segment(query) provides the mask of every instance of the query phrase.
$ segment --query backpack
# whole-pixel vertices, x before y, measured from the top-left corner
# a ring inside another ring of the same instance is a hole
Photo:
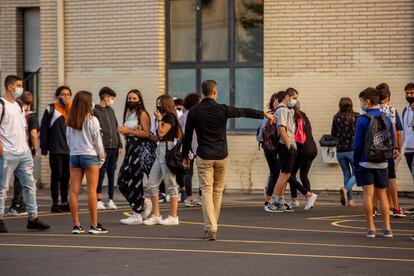
[[[168,140],[164,141],[166,142],[166,150],[165,159],[167,167],[169,168],[172,173],[176,175],[183,172],[184,170],[183,163],[182,148],[182,144],[183,140],[181,127],[177,119],[176,122],[178,126],[181,133],[182,134],[177,137],[177,142],[175,146],[170,150],[168,148]],[[176,119],[175,115],[174,118]]]
[[[2,107],[2,112],[0,116],[0,124],[1,124],[4,118],[5,114],[5,104],[4,100],[0,98],[0,104]],[[22,112],[24,112],[23,107],[21,103],[17,101],[17,103],[18,103],[20,107]]]
[[[367,116],[370,120],[369,127],[365,137],[365,143],[364,152],[368,162],[377,163],[381,163],[385,162],[392,157],[392,152],[393,148],[390,127],[387,121],[386,116],[383,112],[378,116],[374,116],[370,113],[366,113],[361,116]]]
[[[261,124],[259,127],[260,132],[261,132],[262,142],[258,142],[261,143],[263,148],[268,151],[274,151],[277,147],[279,143],[280,136],[278,133],[277,126],[276,124],[270,125],[270,122],[266,119],[265,124],[264,122],[263,124],[264,119]],[[284,106],[278,106],[275,110],[273,114],[275,113],[277,109],[282,107]],[[260,129],[262,126],[261,130]]]

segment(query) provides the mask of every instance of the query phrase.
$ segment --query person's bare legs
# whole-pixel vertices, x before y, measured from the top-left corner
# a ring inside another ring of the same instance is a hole
[[[368,227],[368,229],[375,231],[376,229],[374,222],[373,215],[373,204],[374,192],[374,188],[373,184],[369,185],[364,185],[363,188],[363,202],[365,215]]]
[[[389,203],[390,207],[395,209],[399,209],[398,199],[398,195],[397,184],[396,179],[389,179],[388,182],[388,186],[387,191]]]
[[[170,200],[170,216],[175,218],[177,217],[178,201],[178,197],[171,197]]]
[[[378,189],[376,188],[377,195],[380,202],[382,216],[383,218],[383,229],[386,230],[391,230],[390,218],[389,211],[389,204],[387,195],[387,191],[385,188],[381,189]]]
[[[150,197],[152,204],[152,212],[156,217],[160,217],[161,213],[160,215],[159,200],[159,196],[152,196]]]
[[[80,224],[78,212],[78,197],[80,190],[81,183],[84,175],[84,170],[80,168],[76,168],[72,167],[70,169],[70,181],[71,179],[70,188],[70,194],[69,199],[70,209],[73,221],[73,225],[80,226]]]
[[[287,182],[290,177],[291,173],[285,173],[281,172],[278,178],[275,187],[274,192],[273,194],[280,197],[284,195],[284,191],[286,187]]]
[[[87,183],[88,197],[88,202],[90,215],[91,225],[93,226],[97,226],[98,221],[97,214],[97,191],[96,193],[98,183],[99,173],[99,166],[91,166],[93,167],[86,168],[85,171]]]

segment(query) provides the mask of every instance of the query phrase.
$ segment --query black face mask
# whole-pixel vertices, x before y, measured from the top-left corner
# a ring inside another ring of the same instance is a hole
[[[414,97],[406,96],[406,98],[407,102],[411,104],[414,103]]]
[[[140,103],[137,101],[128,101],[127,103],[127,107],[131,110],[133,110],[140,106]]]

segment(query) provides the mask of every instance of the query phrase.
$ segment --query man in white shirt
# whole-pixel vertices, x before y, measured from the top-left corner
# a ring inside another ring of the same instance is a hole
[[[5,207],[5,201],[7,197],[7,191],[14,176],[18,177],[24,191],[24,199],[29,216],[28,223],[26,227],[31,230],[45,230],[50,228],[50,226],[40,221],[37,214],[36,191],[36,182],[33,176],[33,160],[31,152],[26,140],[26,121],[23,109],[16,100],[23,94],[23,83],[22,79],[16,76],[11,75],[6,77],[5,81],[6,95],[0,99],[0,233],[7,233],[8,231],[4,223],[3,218]]]

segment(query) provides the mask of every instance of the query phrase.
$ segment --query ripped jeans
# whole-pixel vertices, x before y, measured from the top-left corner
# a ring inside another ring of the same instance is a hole
[[[36,182],[33,176],[33,166],[34,166],[31,152],[28,148],[27,152],[21,155],[16,155],[4,152],[0,159],[0,217],[4,216],[5,207],[5,203],[7,196],[7,192],[14,176],[18,178],[23,189],[23,195],[29,217],[37,217],[36,189]]]

